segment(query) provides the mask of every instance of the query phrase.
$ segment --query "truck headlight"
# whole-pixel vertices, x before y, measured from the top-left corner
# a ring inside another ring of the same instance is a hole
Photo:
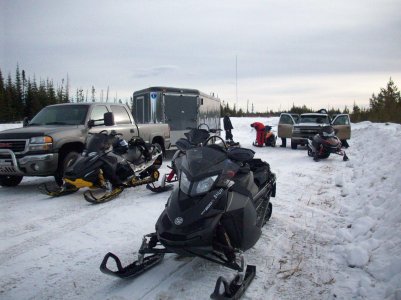
[[[53,142],[52,137],[48,136],[40,136],[38,137],[32,137],[30,140],[29,147],[29,151],[48,151],[52,149],[52,144]]]

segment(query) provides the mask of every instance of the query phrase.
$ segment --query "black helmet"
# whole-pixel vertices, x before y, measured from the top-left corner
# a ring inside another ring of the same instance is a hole
[[[325,126],[323,127],[322,127],[319,134],[324,138],[331,137],[335,136],[335,131],[333,127],[331,126]]]

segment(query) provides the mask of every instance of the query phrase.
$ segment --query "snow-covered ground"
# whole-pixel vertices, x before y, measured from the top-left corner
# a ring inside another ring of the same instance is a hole
[[[316,163],[307,155],[305,149],[292,150],[288,148],[254,148],[257,156],[269,162],[277,177],[277,197],[272,199],[273,214],[257,244],[246,253],[249,264],[257,264],[257,275],[242,299],[401,299],[401,125],[364,122],[352,125],[352,138],[347,153],[351,161],[345,162],[337,155]],[[51,198],[38,193],[37,185],[52,180],[48,178],[25,178],[17,188],[0,188],[0,299],[208,299],[219,275],[231,276],[231,271],[198,258],[179,258],[169,254],[160,265],[132,280],[121,280],[102,274],[98,269],[103,256],[111,250],[127,263],[135,259],[135,254],[141,243],[142,235],[154,231],[154,225],[166,202],[169,193],[153,194],[143,187],[127,190],[117,199],[101,205],[92,205],[84,200],[81,192],[58,198]],[[249,125],[256,120],[277,127],[277,118],[266,119],[232,118],[234,138],[245,147],[250,147],[256,133]],[[164,163],[162,172],[168,171]]]

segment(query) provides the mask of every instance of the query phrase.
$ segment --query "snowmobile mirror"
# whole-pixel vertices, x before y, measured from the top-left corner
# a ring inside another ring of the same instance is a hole
[[[112,112],[106,112],[104,115],[104,125],[107,126],[111,126],[115,125],[114,118],[114,116]]]

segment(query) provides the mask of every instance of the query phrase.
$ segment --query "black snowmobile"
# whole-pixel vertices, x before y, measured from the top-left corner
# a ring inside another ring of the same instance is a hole
[[[133,138],[128,142],[121,138],[121,134],[111,131],[103,130],[103,131],[89,135],[85,143],[85,149],[73,164],[67,167],[63,177],[63,183],[61,187],[43,184],[38,188],[44,193],[51,196],[59,196],[69,194],[75,192],[81,188],[89,188],[84,194],[84,198],[89,202],[96,204],[106,202],[115,198],[126,188],[147,184],[147,188],[154,192],[161,192],[169,190],[172,186],[167,184],[162,187],[157,187],[153,184],[158,180],[160,175],[158,170],[162,163],[163,157],[161,148],[154,145],[145,143],[141,138]]]
[[[307,149],[308,156],[313,157],[315,161],[319,161],[321,159],[328,158],[331,153],[343,156],[343,160],[346,161],[349,159],[344,150],[342,150],[342,146],[341,142],[335,135],[335,129],[331,126],[323,126],[318,134],[316,134],[313,138],[308,140]]]
[[[217,281],[214,292],[210,296],[214,299],[239,299],[254,278],[257,266],[247,265],[243,252],[254,246],[261,236],[261,229],[269,219],[272,213],[271,196],[275,197],[276,189],[276,181],[275,174],[270,171],[269,164],[259,159],[254,159],[254,151],[242,148],[224,148],[213,144],[186,150],[185,155],[176,158],[176,165],[179,172],[179,185],[174,189],[167,202],[166,207],[160,216],[155,226],[156,232],[145,235],[138,253],[138,260],[127,266],[123,267],[118,257],[112,253],[108,253],[101,262],[100,270],[104,273],[122,278],[135,277],[159,263],[166,253],[175,253],[187,256],[197,256],[237,271],[235,278],[230,282],[221,276]],[[112,270],[107,265],[110,258],[116,262],[116,270]]]
[[[196,128],[189,128],[188,127],[189,131],[185,133],[184,132],[185,138],[181,138],[176,141],[176,146],[178,149],[174,154],[171,161],[171,166],[167,166],[172,170],[168,174],[164,174],[161,181],[162,188],[166,183],[170,183],[178,181],[178,176],[177,178],[178,171],[175,164],[176,159],[180,156],[184,155],[187,150],[205,145],[211,135],[217,133],[221,131],[221,129],[210,129],[208,125],[203,123]],[[208,129],[200,128],[203,126]]]

